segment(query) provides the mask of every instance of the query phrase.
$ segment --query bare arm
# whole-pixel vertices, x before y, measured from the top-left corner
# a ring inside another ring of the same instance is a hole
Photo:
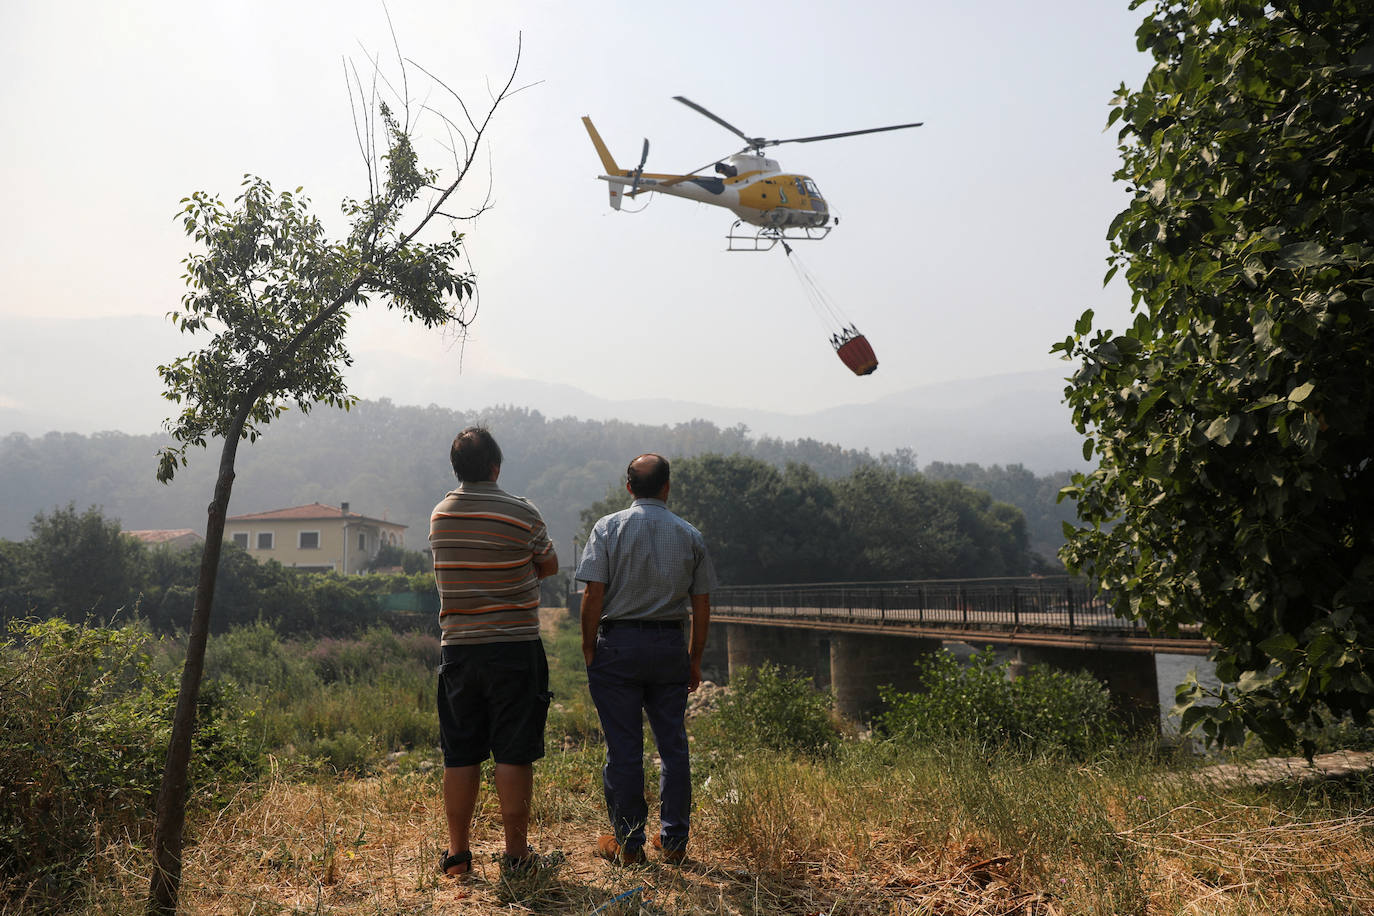
[[[586,582],[580,609],[580,615],[583,653],[586,664],[590,666],[594,657],[597,631],[602,612],[605,587],[605,583],[595,582]]]
[[[710,601],[709,594],[690,595],[692,614],[691,638],[689,651],[691,666],[689,692],[695,691],[699,687],[701,680],[701,665],[708,634],[710,614]]]
[[[551,549],[548,553],[541,557],[534,559],[533,564],[536,575],[539,579],[543,579],[553,575],[559,571],[559,561],[555,550]]]

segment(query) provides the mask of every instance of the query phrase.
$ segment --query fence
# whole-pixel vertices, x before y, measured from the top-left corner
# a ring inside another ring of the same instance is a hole
[[[731,616],[805,621],[903,625],[926,625],[973,630],[1035,629],[1069,634],[1087,632],[1145,636],[1148,629],[1139,621],[1119,619],[1087,580],[1064,576],[1055,577],[795,584],[722,587],[712,594],[713,615],[727,619]],[[1178,637],[1202,639],[1200,632],[1179,632]]]

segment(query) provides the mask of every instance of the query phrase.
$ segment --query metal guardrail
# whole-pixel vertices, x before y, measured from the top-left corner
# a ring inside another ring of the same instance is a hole
[[[824,583],[719,587],[712,595],[712,617],[741,617],[856,624],[939,629],[1015,631],[1033,630],[1063,633],[1147,637],[1148,629],[1139,621],[1117,618],[1087,580],[1065,576],[1020,578]],[[1180,631],[1175,638],[1203,640],[1200,631]]]

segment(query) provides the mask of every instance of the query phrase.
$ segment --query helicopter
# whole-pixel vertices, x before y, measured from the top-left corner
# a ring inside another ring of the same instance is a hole
[[[639,163],[633,170],[619,167],[588,116],[581,118],[607,173],[598,177],[608,183],[610,207],[620,211],[623,200],[650,191],[671,195],[729,209],[738,217],[727,234],[727,251],[767,251],[780,241],[824,239],[838,222],[814,181],[808,176],[783,172],[777,161],[764,155],[763,149],[787,143],[805,143],[923,126],[918,122],[788,139],[768,139],[750,136],[702,106],[680,95],[674,99],[713,121],[745,141],[746,146],[737,152],[682,175],[644,172],[650,144],[645,138]],[[715,175],[697,174],[711,167]]]

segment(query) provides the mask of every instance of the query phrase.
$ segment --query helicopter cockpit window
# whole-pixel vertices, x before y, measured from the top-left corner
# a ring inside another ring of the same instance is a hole
[[[811,197],[819,199],[821,195],[814,181],[807,179],[805,182],[805,190]]]
[[[795,182],[798,193],[804,196],[808,195],[808,190],[802,178],[797,178]]]

